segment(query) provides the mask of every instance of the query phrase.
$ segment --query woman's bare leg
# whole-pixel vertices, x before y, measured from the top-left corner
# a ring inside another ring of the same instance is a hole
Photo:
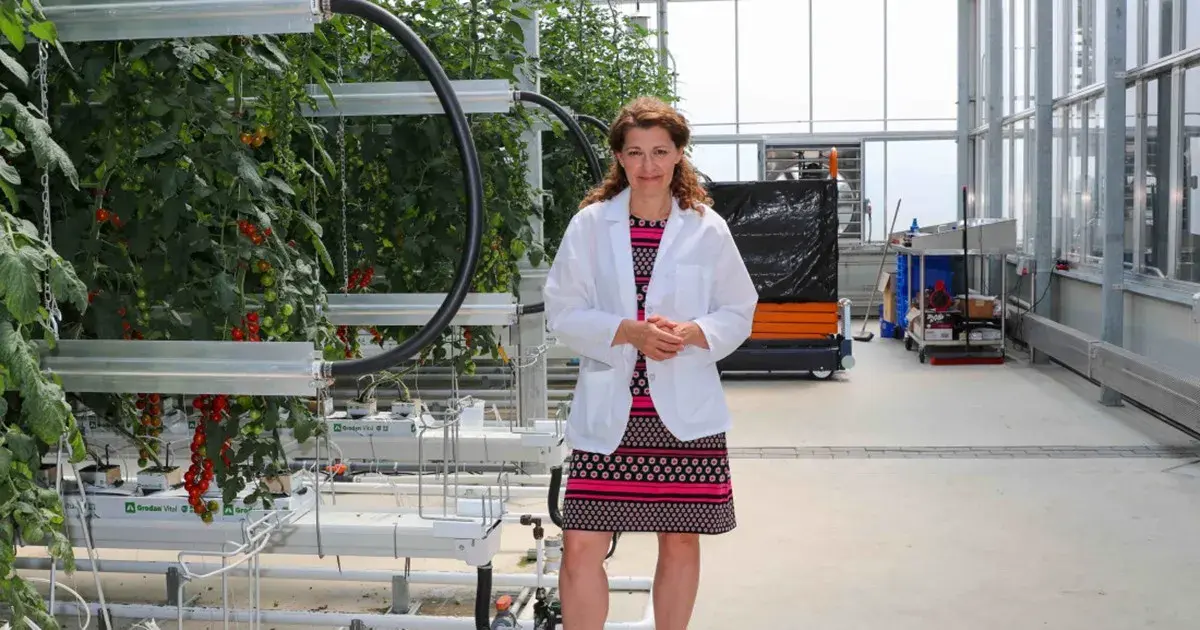
[[[568,530],[563,532],[564,540],[561,569],[559,575],[559,592],[562,609],[564,630],[602,630],[607,618],[609,603],[609,589],[604,563],[612,538],[612,533],[575,530]]]
[[[659,533],[659,553],[653,588],[653,599],[656,630],[687,630],[697,594],[700,574],[700,543],[698,534]]]

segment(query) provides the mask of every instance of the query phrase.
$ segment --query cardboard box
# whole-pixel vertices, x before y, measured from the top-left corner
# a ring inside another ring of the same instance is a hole
[[[956,308],[961,312],[965,312],[969,319],[992,319],[999,316],[1000,303],[994,296],[972,295],[969,299],[959,296],[956,303]]]
[[[892,323],[898,323],[895,287],[895,273],[886,271],[880,280],[878,288],[882,296],[883,313],[882,317],[884,321]]]

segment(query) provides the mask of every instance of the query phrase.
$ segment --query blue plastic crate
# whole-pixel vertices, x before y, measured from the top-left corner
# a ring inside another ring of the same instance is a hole
[[[896,283],[896,303],[898,324],[902,329],[907,326],[907,313],[909,309],[909,295],[908,262],[909,256],[905,254],[897,254]],[[952,286],[954,257],[948,256],[926,256],[925,261],[925,288],[932,288],[939,279],[948,286]],[[912,270],[914,284],[918,281],[920,272],[918,259],[914,257]]]
[[[889,338],[898,339],[903,337],[903,329],[894,322],[886,321],[883,316],[884,308],[883,304],[879,304],[878,318],[880,323],[880,336],[884,338]]]

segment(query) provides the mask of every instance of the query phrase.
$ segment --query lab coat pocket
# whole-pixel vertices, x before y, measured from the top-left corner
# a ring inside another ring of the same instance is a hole
[[[678,317],[685,321],[708,315],[708,307],[710,300],[710,282],[711,270],[704,265],[692,264],[681,264],[676,267],[674,282],[674,305]]]
[[[675,371],[676,404],[686,421],[704,413],[709,409],[715,398],[723,392],[722,385],[715,364],[706,360],[699,354],[679,354],[671,360]]]
[[[583,427],[589,435],[602,434],[611,422],[611,410],[614,397],[614,385],[616,381],[616,369],[591,369],[580,372],[574,404],[579,406],[585,421]]]

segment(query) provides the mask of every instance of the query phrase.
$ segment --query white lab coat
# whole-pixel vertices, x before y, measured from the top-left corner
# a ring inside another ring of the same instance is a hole
[[[673,358],[662,361],[647,360],[648,386],[663,424],[679,439],[687,441],[727,431],[732,422],[715,362],[734,352],[750,335],[758,294],[724,219],[711,209],[682,211],[675,201],[661,241],[645,301],[646,316],[657,314],[677,322],[695,321],[704,332],[710,349],[689,346]],[[630,385],[638,351],[630,344],[611,345],[621,320],[638,318],[628,211],[629,188],[609,201],[593,204],[579,211],[569,223],[545,284],[544,299],[548,327],[560,342],[581,355],[580,369],[565,438],[573,448],[606,455],[616,450],[624,435],[632,404]]]

